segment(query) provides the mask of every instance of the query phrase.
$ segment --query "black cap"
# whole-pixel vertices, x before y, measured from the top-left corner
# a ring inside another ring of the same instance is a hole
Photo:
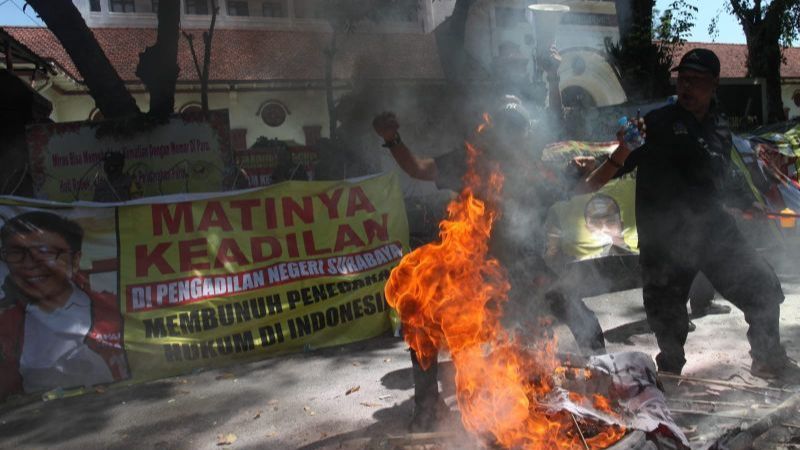
[[[712,74],[713,76],[718,77],[720,73],[720,61],[714,52],[708,49],[702,48],[696,48],[686,53],[681,59],[679,65],[673,68],[672,71],[679,71],[685,69],[708,73]]]

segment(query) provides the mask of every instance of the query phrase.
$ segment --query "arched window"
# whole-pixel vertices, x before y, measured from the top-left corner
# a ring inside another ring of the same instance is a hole
[[[585,89],[579,86],[568,86],[562,90],[562,102],[564,107],[571,108],[592,108],[596,107],[596,101],[592,95]]]
[[[187,113],[191,114],[200,113],[202,112],[202,105],[197,102],[190,102],[183,105],[178,111],[182,114]]]
[[[290,112],[286,106],[280,102],[275,100],[266,100],[259,108],[257,113],[265,124],[271,127],[277,127],[283,124]]]
[[[91,111],[88,117],[88,121],[95,122],[104,120],[104,117],[102,113],[99,109],[100,108],[94,107]]]

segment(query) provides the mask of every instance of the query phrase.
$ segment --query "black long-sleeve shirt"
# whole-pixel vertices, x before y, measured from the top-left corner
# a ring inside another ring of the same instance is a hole
[[[645,118],[647,134],[645,144],[631,153],[617,177],[637,169],[636,182],[636,212],[638,233],[643,257],[648,248],[666,248],[680,246],[696,250],[709,234],[735,225],[731,216],[724,210],[723,205],[737,207],[748,206],[753,200],[752,193],[747,192],[742,179],[738,178],[730,157],[733,139],[727,122],[714,106],[702,122],[678,105],[670,105],[649,113]]]

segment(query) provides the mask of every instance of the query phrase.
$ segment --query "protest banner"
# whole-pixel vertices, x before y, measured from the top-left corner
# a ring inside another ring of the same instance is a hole
[[[202,114],[185,114],[172,116],[165,125],[140,124],[141,131],[119,131],[132,125],[117,124],[113,121],[36,124],[27,127],[26,136],[30,157],[31,174],[37,198],[59,201],[93,200],[98,186],[105,187],[110,184],[104,170],[105,155],[116,153],[125,155],[124,176],[135,181],[136,196],[153,196],[180,193],[227,191],[226,180],[233,172],[233,158],[230,146],[228,110],[210,111],[207,117]]]
[[[545,223],[545,229],[547,236],[545,258],[553,262],[552,266],[561,267],[573,261],[620,255],[629,255],[638,253],[638,237],[636,232],[635,209],[635,176],[628,175],[610,182],[596,193],[575,196],[566,201],[558,202],[549,210]]]
[[[9,198],[0,200],[3,292],[0,302],[0,399],[9,394],[121,381],[138,382],[187,372],[200,367],[216,367],[299,350],[343,344],[373,337],[390,329],[390,318],[383,291],[390,270],[408,248],[408,226],[397,175],[383,175],[355,181],[321,182],[292,182],[228,194],[197,194],[162,197],[109,207],[92,204],[31,203]]]
[[[638,242],[635,219],[635,174],[630,174],[608,183],[596,193],[573,196],[569,200],[558,202],[548,211],[545,223],[546,241],[545,258],[551,262],[551,266],[558,270],[570,262],[613,255],[625,255],[638,253]],[[563,141],[550,144],[544,151],[542,159],[546,164],[552,165],[555,170],[562,170],[565,165],[575,157],[586,156],[594,157],[598,163],[604,161],[618,146],[616,141],[606,142]]]

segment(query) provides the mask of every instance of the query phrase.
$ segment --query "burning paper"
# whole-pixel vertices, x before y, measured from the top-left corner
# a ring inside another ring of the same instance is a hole
[[[468,171],[464,178],[464,189],[448,207],[448,218],[440,223],[440,241],[426,245],[405,256],[392,273],[386,288],[387,300],[398,312],[403,322],[406,342],[416,351],[423,368],[428,368],[440,349],[449,350],[456,369],[457,400],[464,426],[474,434],[504,448],[540,449],[570,449],[578,447],[605,448],[619,440],[626,432],[618,423],[608,400],[600,396],[591,399],[557,387],[555,382],[561,363],[555,356],[556,344],[554,340],[539,342],[532,348],[503,328],[500,319],[510,286],[504,269],[496,259],[490,256],[488,243],[492,228],[500,213],[498,207],[503,185],[503,176],[495,165],[478,174],[475,169],[479,151],[467,143]],[[592,433],[581,432],[576,414]]]

